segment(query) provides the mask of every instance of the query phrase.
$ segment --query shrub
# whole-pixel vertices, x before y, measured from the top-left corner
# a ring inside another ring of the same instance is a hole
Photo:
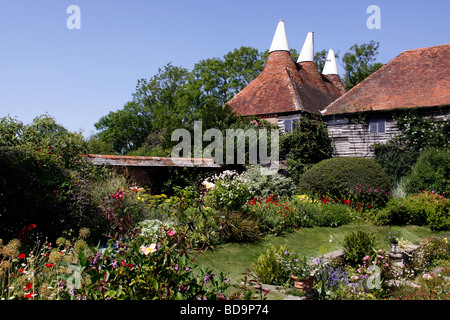
[[[0,147],[0,209],[1,213],[0,218],[2,226],[2,237],[6,240],[16,237],[21,229],[30,224],[36,224],[35,232],[42,237],[48,237],[53,240],[60,236],[62,231],[72,228],[77,229],[83,226],[91,228],[94,235],[100,227],[98,216],[98,209],[95,204],[84,181],[79,179],[68,170],[55,158],[48,156],[48,150],[32,151],[26,151],[19,147]]]
[[[296,209],[291,209],[290,202],[280,200],[273,196],[271,196],[265,199],[259,197],[247,202],[245,209],[249,210],[250,214],[258,220],[261,233],[278,235],[288,228],[297,227],[298,223],[296,220]]]
[[[238,211],[234,211],[225,210],[221,214],[216,216],[215,224],[218,225],[218,234],[220,241],[229,242],[249,242],[254,241],[260,238],[261,234],[258,222],[253,215],[244,213]]]
[[[239,174],[235,171],[227,170],[209,179],[205,179],[204,183],[209,184],[210,188],[205,197],[205,204],[209,206],[213,206],[217,208],[222,208],[232,210],[236,210],[246,203],[249,199],[253,198],[255,192],[252,183],[243,174]]]
[[[352,217],[351,216],[351,212],[348,206],[343,204],[337,203],[328,203],[319,205],[320,210],[312,217],[314,221],[314,226],[329,227],[336,227],[347,224],[351,221]]]
[[[408,193],[416,193],[420,191],[432,191],[447,196],[450,194],[450,151],[446,150],[427,150],[422,152],[412,170],[409,176],[407,176],[405,183],[405,188]]]
[[[372,256],[375,252],[375,237],[370,234],[360,230],[358,230],[344,236],[344,259],[351,264],[355,265],[363,262],[363,258],[367,256]]]
[[[450,200],[431,192],[422,192],[417,194],[411,195],[403,199],[392,199],[387,203],[386,207],[379,211],[375,219],[375,223],[382,224],[405,225],[427,225],[434,230],[445,230],[449,225],[449,214]]]
[[[248,167],[248,168],[242,175],[246,180],[250,181],[252,185],[252,189],[255,190],[254,195],[264,198],[268,198],[270,196],[275,195],[279,197],[284,196],[290,196],[295,193],[297,187],[293,180],[290,178],[278,173],[263,174],[265,170],[271,170],[262,167],[259,165],[253,165]]]
[[[368,209],[380,208],[384,207],[389,198],[391,194],[390,192],[382,189],[369,187],[363,184],[357,184],[350,194],[351,203],[353,207],[357,206],[357,209],[363,210]]]
[[[413,278],[417,275],[424,272],[428,272],[434,269],[437,265],[439,261],[446,260],[450,259],[450,246],[447,238],[441,238],[436,236],[432,236],[424,239],[421,243],[420,247],[413,252],[412,253],[405,262],[405,269],[407,270],[406,274]]]
[[[406,207],[401,199],[393,198],[388,201],[385,207],[376,214],[374,220],[375,223],[381,225],[403,225],[408,223],[412,219],[409,217],[409,213]]]
[[[253,265],[253,270],[259,277],[261,281],[266,284],[276,284],[280,285],[285,283],[289,279],[290,273],[282,266],[281,260],[286,250],[286,246],[282,246],[277,249],[272,245],[265,251],[267,252],[261,254]]]
[[[326,159],[315,165],[302,176],[299,186],[301,190],[319,197],[329,196],[342,199],[348,199],[351,195],[357,185],[363,184],[366,188],[379,189],[386,191],[390,191],[390,180],[380,165],[372,159],[353,157],[355,158],[338,158]]]
[[[190,231],[187,235],[185,241],[196,248],[204,247],[205,248],[220,243],[221,239],[220,228],[220,223],[224,223],[221,217],[222,213],[214,208],[208,207],[198,208],[200,207],[189,207],[185,212],[189,222]]]
[[[294,197],[290,202],[291,205],[295,213],[295,218],[298,227],[311,227],[315,225],[315,217],[320,215],[321,208],[319,203],[309,198],[304,198]]]
[[[328,134],[324,121],[318,116],[305,114],[300,117],[299,122],[293,132],[285,134],[280,137],[280,158],[286,160],[288,167],[286,172],[287,176],[293,179],[297,183],[304,172],[312,165],[331,157],[332,151],[331,139]]]
[[[21,122],[8,117],[0,118],[0,146],[15,147],[20,147],[24,150],[45,152],[46,157],[51,157],[58,161],[63,167],[80,171],[85,170],[88,164],[79,154],[87,154],[87,145],[82,135],[78,133],[70,132],[55,121],[51,116],[44,115],[34,118],[30,125],[25,125]]]
[[[439,206],[431,208],[429,211],[427,218],[427,223],[431,230],[436,231],[446,230],[450,230],[450,201],[446,201],[446,202],[443,206]]]
[[[409,174],[411,171],[412,166],[416,163],[418,156],[419,152],[416,151],[408,147],[402,145],[396,140],[390,140],[383,144],[375,144],[372,146],[374,150],[374,160],[382,166],[386,173],[393,182],[398,181],[403,177]]]
[[[398,181],[403,177],[410,173],[412,167],[416,162],[422,150],[441,148],[448,148],[448,141],[450,141],[450,120],[436,121],[432,118],[426,118],[420,113],[418,109],[406,109],[404,110],[399,110],[394,113],[395,120],[400,133],[391,140],[383,144],[374,144],[375,160],[381,164],[393,181]]]

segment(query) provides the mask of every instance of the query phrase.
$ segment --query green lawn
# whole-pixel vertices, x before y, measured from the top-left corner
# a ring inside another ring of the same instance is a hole
[[[252,268],[252,263],[256,261],[260,254],[266,251],[269,245],[273,245],[278,248],[279,246],[286,245],[288,250],[307,257],[317,257],[324,253],[328,253],[343,248],[343,240],[345,235],[355,230],[361,230],[375,234],[379,240],[379,248],[387,249],[387,244],[383,242],[384,237],[389,231],[394,232],[400,231],[400,236],[413,243],[419,243],[421,239],[431,235],[443,235],[446,233],[434,233],[427,227],[412,226],[396,227],[377,226],[370,224],[360,224],[356,225],[347,225],[336,228],[326,227],[322,227],[306,228],[287,233],[282,236],[267,236],[257,242],[249,243],[227,243],[218,247],[213,251],[208,251],[198,255],[195,261],[195,263],[209,267],[216,272],[228,273],[233,281],[241,280],[247,268]],[[330,236],[334,237],[331,243]]]

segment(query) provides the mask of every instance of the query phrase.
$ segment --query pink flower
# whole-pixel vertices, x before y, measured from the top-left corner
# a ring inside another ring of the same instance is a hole
[[[148,255],[150,253],[152,253],[157,251],[156,246],[157,245],[153,243],[152,245],[151,243],[151,245],[147,247],[146,246],[142,246],[141,245],[140,250],[143,254]]]
[[[177,232],[174,230],[169,230],[167,234],[170,236],[172,236]]]

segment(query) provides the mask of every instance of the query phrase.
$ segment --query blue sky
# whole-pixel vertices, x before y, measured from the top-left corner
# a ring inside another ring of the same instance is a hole
[[[279,19],[284,19],[290,47],[300,51],[308,31],[315,31],[315,51],[332,48],[344,52],[355,43],[360,44],[374,40],[380,42],[378,61],[385,63],[405,50],[449,43],[450,27],[449,20],[450,0],[405,1],[393,0],[298,1],[280,0],[276,1],[258,0],[223,1],[211,0],[172,1],[136,0],[17,0],[11,1],[1,0],[0,5],[0,117],[10,115],[25,123],[31,122],[34,117],[47,113],[69,130],[83,133],[88,138],[95,130],[94,124],[102,116],[119,109],[132,98],[138,79],[151,77],[167,63],[191,69],[199,60],[221,56],[241,46],[250,46],[262,51],[269,48]],[[381,11],[381,29],[367,29],[366,22],[370,15],[366,12],[368,5],[378,5]],[[68,30],[65,22],[72,14],[65,12],[71,4],[80,7],[81,29]]]

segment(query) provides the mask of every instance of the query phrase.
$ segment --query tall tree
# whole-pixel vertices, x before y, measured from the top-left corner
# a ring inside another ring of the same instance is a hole
[[[219,104],[223,105],[247,85],[260,74],[264,66],[264,61],[262,55],[257,49],[242,46],[238,49],[229,52],[221,58],[213,58],[202,60],[195,65],[192,71],[192,83],[196,84],[201,91],[204,100],[214,99]]]
[[[359,45],[355,44],[344,54],[342,60],[344,64],[344,68],[345,72],[343,82],[348,91],[384,65],[381,63],[375,62],[378,52],[379,42],[372,41]]]
[[[192,92],[185,90],[188,82],[188,77],[189,73],[187,69],[180,67],[176,67],[169,63],[163,68],[159,68],[158,73],[149,80],[143,79],[138,80],[136,91],[133,95],[133,100],[126,103],[124,107],[101,118],[95,125],[96,129],[101,131],[99,134],[101,139],[111,144],[114,150],[119,153],[125,153],[140,148],[147,139],[148,135],[152,132],[166,129],[164,132],[171,128],[180,127],[186,121],[190,114],[190,99]]]
[[[114,151],[118,153],[124,153],[130,150],[137,149],[144,141],[152,127],[149,107],[144,106],[132,101],[125,104],[123,108],[114,112],[112,111],[105,116],[101,117],[95,125],[96,129],[100,131],[99,138],[104,141],[111,144]]]
[[[314,63],[316,66],[319,72],[322,73],[326,60],[328,53],[328,51],[324,49],[323,50],[316,52],[314,56]],[[336,51],[335,54],[336,59],[340,58],[339,57],[339,51]]]

